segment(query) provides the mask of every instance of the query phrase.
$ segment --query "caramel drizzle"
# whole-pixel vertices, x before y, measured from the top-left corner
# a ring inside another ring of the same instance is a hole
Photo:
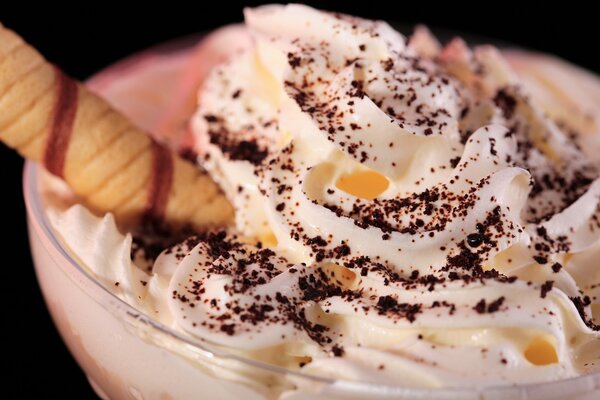
[[[64,178],[64,168],[66,155],[72,132],[78,104],[78,88],[76,82],[67,76],[59,69],[55,67],[55,88],[56,92],[54,108],[50,123],[49,132],[43,157],[43,164],[49,172],[59,177]]]

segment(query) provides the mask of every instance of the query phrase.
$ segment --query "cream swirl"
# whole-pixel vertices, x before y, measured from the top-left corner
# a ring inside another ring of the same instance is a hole
[[[417,367],[424,372],[419,385],[460,385],[477,376],[484,383],[539,381],[575,375],[594,367],[581,356],[599,351],[598,337],[588,305],[595,299],[599,271],[591,273],[592,284],[579,280],[577,270],[592,267],[572,261],[598,247],[600,185],[596,168],[571,139],[534,104],[500,54],[491,47],[479,47],[473,52],[457,39],[437,54],[425,32],[411,44],[386,24],[289,5],[246,10],[246,20],[256,47],[216,69],[201,92],[194,127],[200,143],[209,142],[207,168],[220,180],[238,210],[238,228],[247,237],[259,237],[269,248],[256,248],[245,239],[204,240],[184,259],[171,282],[171,290],[195,304],[195,308],[171,302],[176,320],[190,333],[232,347],[255,351],[261,348],[284,346],[279,362],[289,365],[291,356],[300,357],[302,369],[329,375],[361,378],[368,370],[385,381],[399,378],[395,371],[377,372],[389,365],[402,370]],[[473,361],[463,370],[453,370],[449,361],[460,355]],[[251,149],[250,157],[240,161],[239,152]],[[276,240],[264,241],[271,231]]]
[[[226,233],[204,233],[161,253],[149,275],[125,257],[132,240],[119,234],[110,218],[99,221],[78,207],[53,217],[54,223],[77,253],[94,255],[83,260],[109,282],[120,280],[120,295],[170,326],[244,355],[319,376],[398,385],[431,387],[509,384],[556,380],[596,370],[600,352],[600,336],[592,315],[600,294],[600,270],[595,262],[600,254],[600,185],[595,152],[580,148],[581,143],[593,143],[594,125],[587,123],[584,141],[574,131],[583,124],[564,124],[565,112],[551,112],[549,118],[496,49],[489,47],[470,49],[458,39],[443,48],[422,28],[409,42],[385,23],[321,12],[299,4],[246,10],[246,23],[255,45],[213,69],[199,93],[199,108],[192,122],[202,164],[222,186],[236,209],[236,229]],[[117,250],[105,254],[119,267],[107,272],[99,261],[107,246]],[[588,85],[600,88],[596,78],[585,75]],[[82,224],[92,237],[77,237]]]

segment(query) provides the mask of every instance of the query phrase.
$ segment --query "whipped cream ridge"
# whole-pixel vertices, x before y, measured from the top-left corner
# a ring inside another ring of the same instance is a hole
[[[536,87],[518,77],[500,52],[489,45],[470,49],[458,38],[443,48],[422,27],[408,40],[385,23],[318,11],[299,4],[245,9],[245,20],[253,44],[213,69],[199,92],[198,109],[192,121],[199,162],[221,186],[236,209],[236,227],[224,232],[202,233],[163,251],[152,265],[131,257],[132,236],[120,234],[111,215],[96,217],[80,205],[48,211],[54,226],[77,255],[117,295],[170,327],[249,357],[318,376],[394,385],[428,387],[481,386],[550,381],[597,371],[600,358],[600,326],[594,322],[593,312],[600,310],[600,178],[600,134],[598,101],[575,105],[594,109],[567,113],[549,97],[543,106],[529,92]],[[600,99],[600,82],[589,76],[588,95]]]

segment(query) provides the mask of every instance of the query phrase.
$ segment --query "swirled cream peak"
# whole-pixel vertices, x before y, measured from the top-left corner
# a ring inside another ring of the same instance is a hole
[[[596,302],[600,273],[585,254],[595,254],[600,244],[598,170],[573,139],[537,106],[501,54],[489,45],[471,50],[458,38],[442,49],[423,27],[410,42],[385,23],[324,12],[298,5],[246,9],[246,21],[255,46],[214,70],[199,95],[199,107],[193,124],[209,170],[219,180],[236,207],[240,238],[223,235],[201,243],[184,259],[171,282],[172,312],[189,333],[250,352],[276,347],[284,349],[273,362],[298,365],[308,371],[338,377],[376,376],[383,381],[399,379],[397,371],[417,368],[423,373],[418,385],[462,385],[476,379],[485,383],[541,381],[573,376],[594,368],[588,354],[599,354],[598,327],[592,320],[590,304]],[[459,371],[451,367],[454,357],[469,357],[469,367]]]
[[[567,125],[559,96],[544,97],[539,86],[533,95],[497,49],[486,45],[471,49],[459,38],[442,47],[422,26],[409,40],[383,22],[318,11],[302,5],[274,6],[245,10],[246,23],[253,45],[213,69],[199,92],[198,109],[192,121],[200,162],[222,186],[236,210],[236,227],[229,232],[204,233],[164,252],[155,262],[146,286],[135,285],[139,306],[179,330],[247,356],[324,377],[428,387],[511,384],[555,380],[597,370],[600,357],[599,327],[596,323],[600,291],[600,188],[597,153],[581,147],[600,134],[582,115],[597,115],[597,102],[574,114],[583,119]],[[594,92],[581,98],[593,98],[600,85],[594,76],[570,73],[568,78]],[[81,218],[87,227],[91,218],[72,210],[66,216]],[[109,232],[116,231],[110,219],[99,222]],[[130,262],[119,268],[135,268]]]

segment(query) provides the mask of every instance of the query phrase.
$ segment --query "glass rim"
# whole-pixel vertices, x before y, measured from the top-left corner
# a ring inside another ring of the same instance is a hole
[[[600,390],[600,371],[569,378],[551,381],[522,384],[484,385],[432,388],[388,385],[371,382],[321,377],[289,369],[232,353],[218,348],[210,347],[210,341],[181,333],[154,319],[147,314],[137,309],[113,293],[87,270],[73,253],[56,234],[44,209],[42,197],[39,188],[39,164],[26,160],[23,171],[23,192],[27,215],[37,233],[44,237],[61,260],[60,267],[71,266],[81,281],[94,288],[92,293],[87,293],[93,300],[104,308],[111,307],[111,312],[117,312],[121,319],[130,324],[135,320],[183,344],[191,346],[206,357],[215,359],[232,360],[251,367],[257,368],[267,373],[293,377],[317,383],[336,386],[367,393],[381,393],[387,396],[409,396],[419,398],[455,398],[460,395],[514,395],[521,394],[521,399],[527,399],[527,395],[542,390],[546,393],[556,387],[561,395],[571,395],[588,393],[592,390]],[[120,70],[125,70],[132,65],[132,59],[151,54],[167,54],[183,50],[196,44],[198,40],[210,32],[200,32],[161,43],[134,53],[108,66],[92,76],[87,82],[93,81],[101,72]],[[471,41],[496,43],[503,47],[520,48],[517,46],[470,34]],[[448,39],[455,32],[436,28],[432,31]],[[390,23],[394,28],[405,31],[408,26],[404,24]],[[573,391],[564,392],[566,385],[573,385]],[[81,282],[73,282],[80,286]]]
[[[189,345],[207,357],[233,360],[269,373],[285,376],[290,376],[319,383],[350,388],[366,392],[379,392],[387,395],[398,394],[409,394],[418,396],[445,395],[455,396],[461,394],[496,394],[535,391],[542,388],[547,389],[552,385],[561,386],[564,391],[564,384],[572,384],[581,390],[571,394],[584,393],[588,390],[600,388],[600,371],[575,377],[552,381],[514,385],[500,385],[432,388],[386,385],[371,382],[321,377],[289,369],[210,347],[209,341],[186,335],[167,326],[134,307],[113,293],[109,289],[93,276],[56,234],[44,209],[42,197],[39,188],[39,164],[27,160],[24,167],[23,178],[23,191],[27,214],[38,234],[42,235],[61,258],[61,270],[66,266],[73,269],[79,278],[95,288],[94,293],[86,293],[96,302],[105,307],[113,307],[108,311],[117,312],[121,319],[132,318],[139,322],[184,344]],[[107,301],[101,302],[103,296]]]

